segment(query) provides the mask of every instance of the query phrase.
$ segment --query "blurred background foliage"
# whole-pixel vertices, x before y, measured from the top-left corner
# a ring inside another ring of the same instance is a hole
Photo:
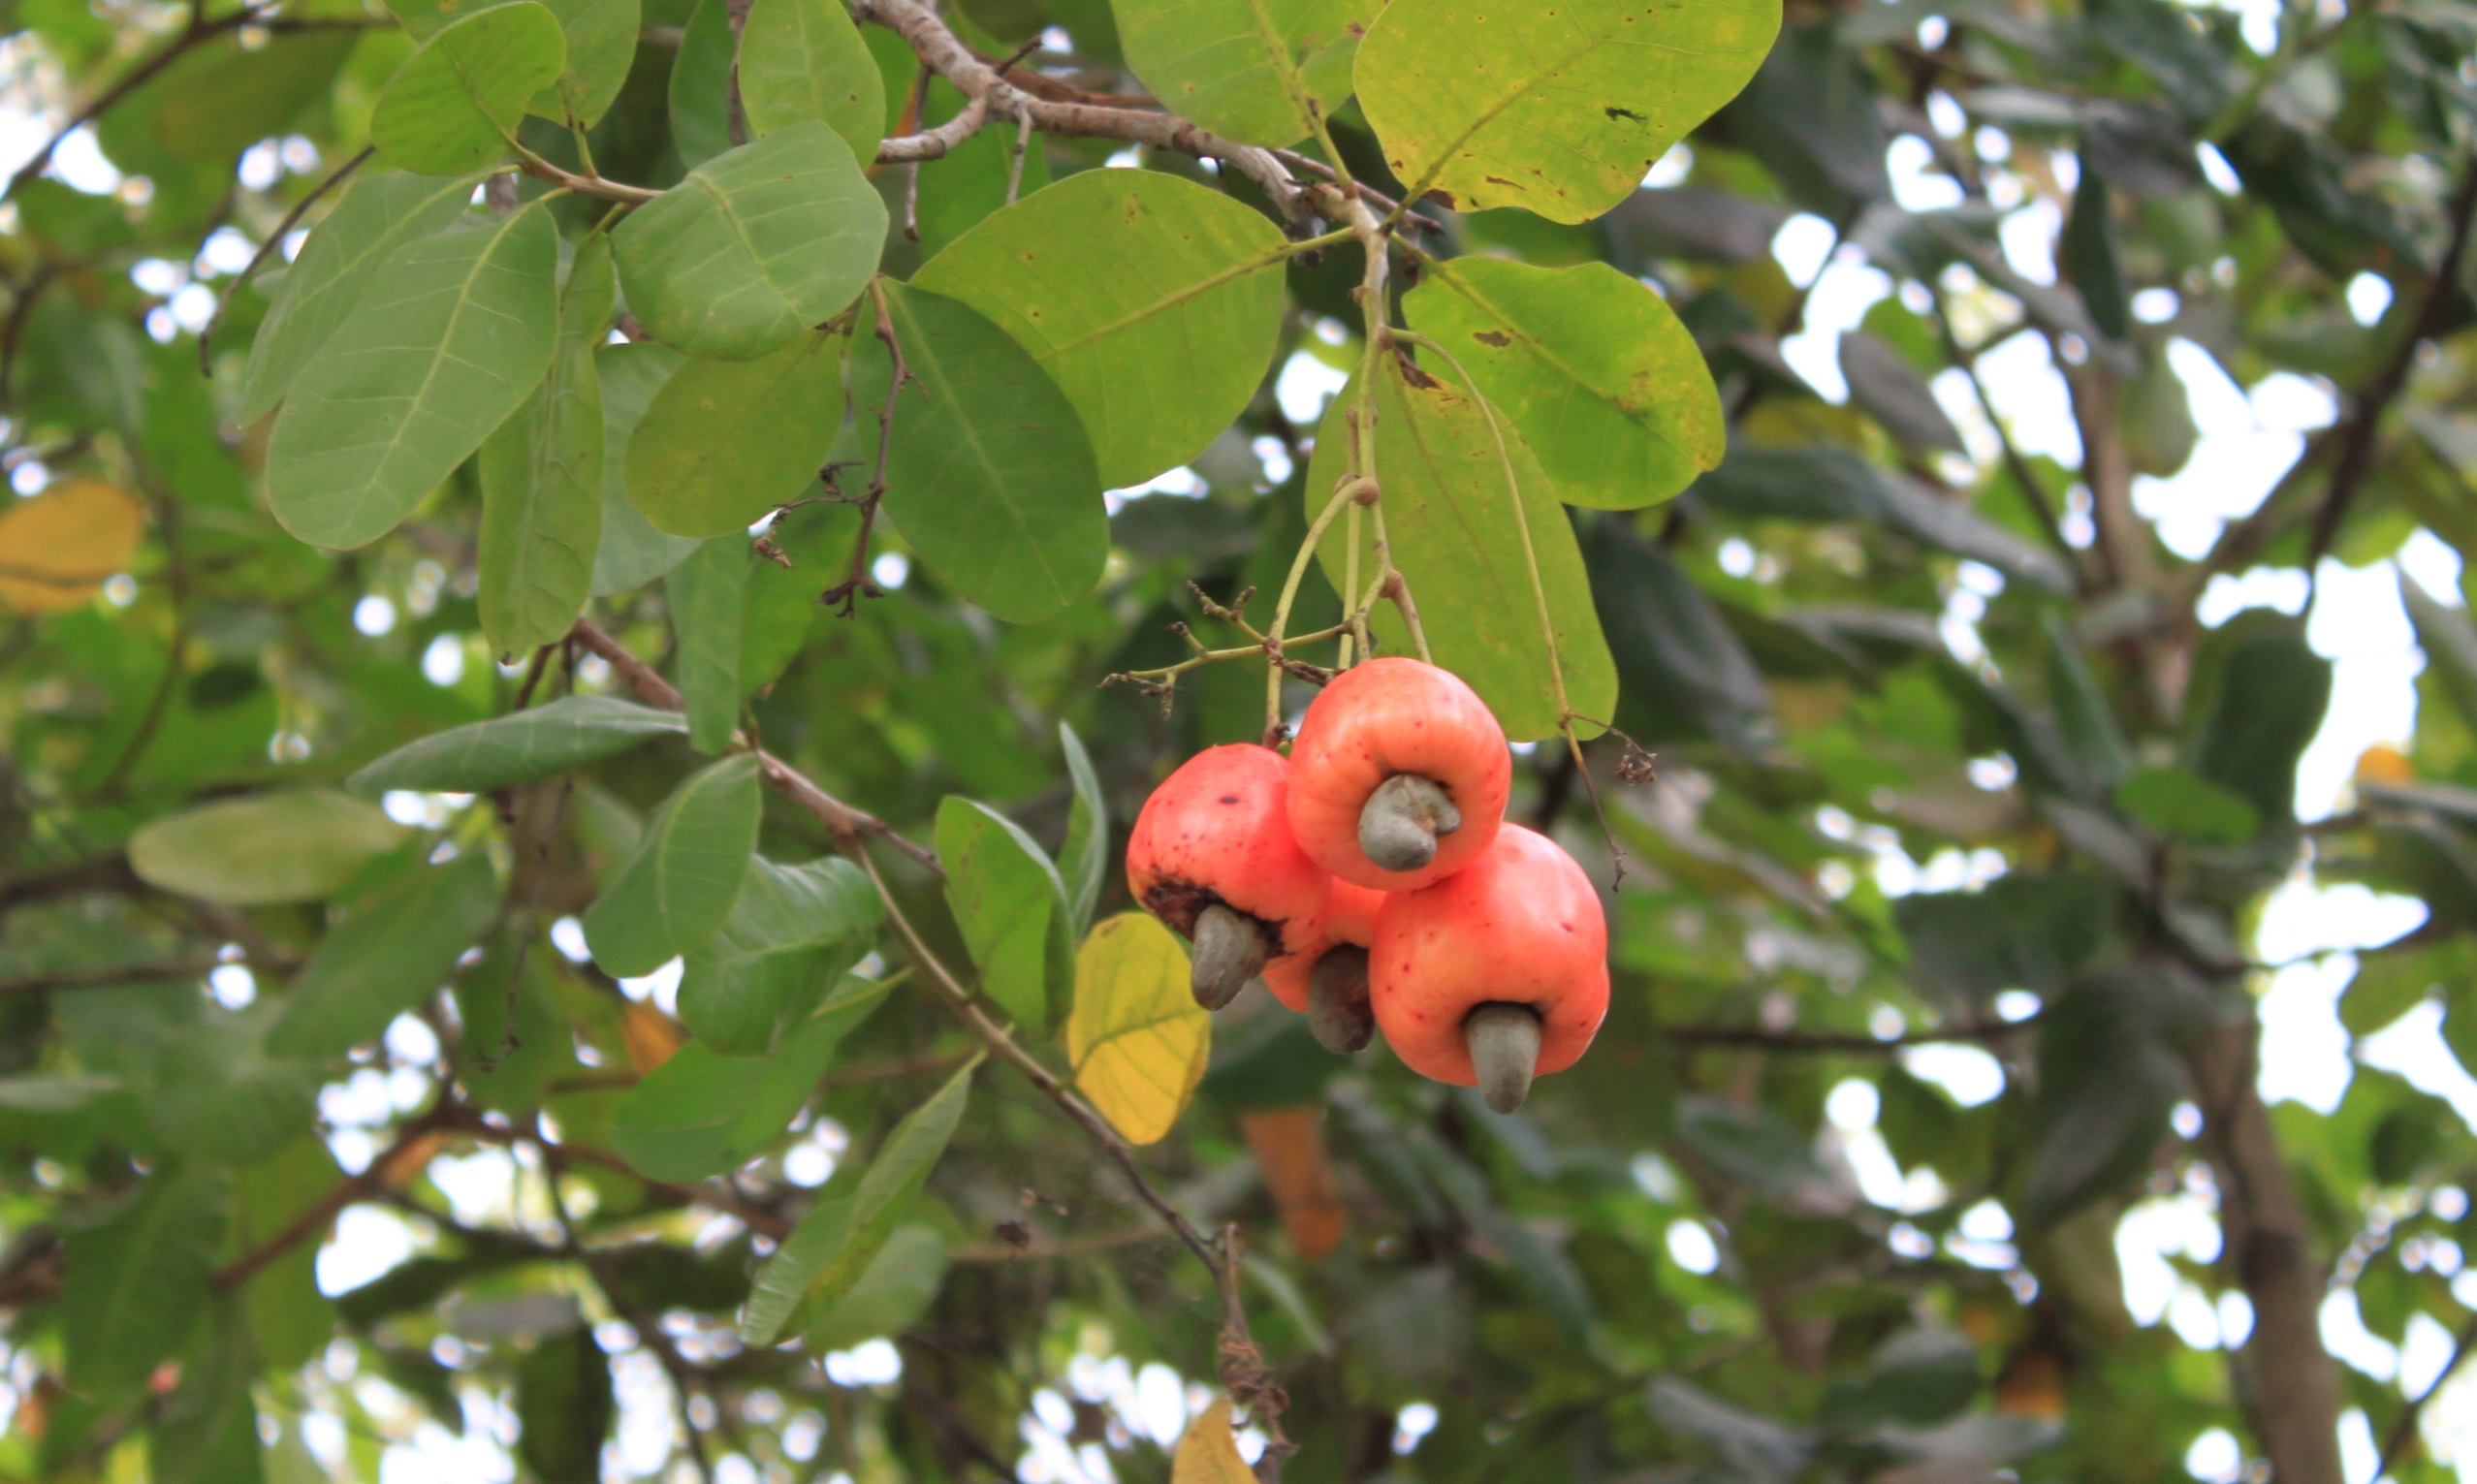
[[[2194,7],[2150,0],[1797,3],[1757,81],[1594,224],[1423,206],[1446,251],[1615,267],[1663,292],[1707,356],[1731,421],[1728,461],[1659,510],[1574,513],[1622,685],[1617,723],[1660,754],[1655,780],[1622,783],[1613,741],[1588,749],[1626,880],[1609,901],[1617,1000],[1593,1054],[1504,1120],[1372,1053],[1339,1061],[1254,993],[1221,1017],[1201,1099],[1146,1162],[1190,1213],[1245,1228],[1256,1332],[1290,1397],[1291,1480],[2263,1479],[2477,1478],[2477,1385],[2446,1377],[2472,1337],[2477,1019],[2477,640],[2458,580],[2477,530],[2474,7],[2455,0]],[[0,1286],[9,1427],[0,1477],[251,1478],[1157,1479],[1214,1369],[1215,1298],[1069,1126],[993,1075],[906,1230],[911,1279],[837,1329],[826,1364],[740,1344],[729,1326],[763,1238],[957,1066],[968,1042],[925,998],[899,994],[849,1035],[790,1133],[718,1185],[649,1183],[611,1152],[624,1090],[680,1044],[669,981],[601,978],[572,926],[693,757],[676,738],[583,770],[570,801],[391,794],[388,823],[285,822],[270,851],[343,863],[302,903],[215,907],[132,871],[132,832],[183,805],[343,775],[408,739],[505,710],[523,679],[476,632],[477,489],[460,476],[384,542],[339,556],[284,538],[259,489],[266,426],[238,423],[244,351],[295,240],[287,214],[356,150],[408,37],[351,0],[286,0],[151,72],[184,27],[234,18],[219,5],[9,0],[1,47],[8,158],[24,160],[81,106],[112,100],[0,205],[0,375],[13,508],[0,512]],[[1274,587],[1296,545],[1314,421],[1357,356],[1353,248],[1294,265],[1283,355],[1247,416],[1189,469],[1115,497],[1109,572],[1092,602],[1025,627],[961,606],[889,546],[855,617],[819,609],[853,534],[846,508],[794,511],[749,580],[745,679],[767,746],[918,838],[948,793],[991,801],[1054,848],[1072,802],[1056,723],[1084,737],[1121,834],[1151,784],[1197,747],[1255,735],[1262,678],[1242,665],[1193,675],[1170,711],[1101,676],[1176,660],[1196,598]],[[508,927],[349,1062],[285,1058],[266,1038],[289,968],[441,839],[510,866],[540,940]],[[713,66],[720,5],[647,0],[633,72],[589,144],[608,176],[664,187],[724,128],[682,77]],[[948,17],[985,52],[1098,92],[1129,86],[1102,0],[957,0]],[[919,174],[922,256],[1003,200],[1011,133],[992,131]],[[1571,767],[1526,749],[1514,805],[1604,876],[1610,854]],[[670,647],[659,549],[595,597],[595,619],[648,657]],[[1191,161],[1041,138],[1025,185],[1111,163],[1222,180]],[[2407,667],[2352,689],[2350,638],[2390,624]],[[777,860],[829,852],[822,830],[777,811],[762,845]],[[940,947],[958,946],[931,880],[897,882]],[[1335,131],[1362,176],[1398,191],[1350,110]],[[869,27],[900,109],[914,73],[899,41]],[[571,164],[574,144],[537,119],[527,142]]]

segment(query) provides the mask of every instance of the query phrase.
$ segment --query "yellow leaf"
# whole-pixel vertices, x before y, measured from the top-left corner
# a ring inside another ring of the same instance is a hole
[[[1231,1423],[1231,1402],[1225,1397],[1216,1399],[1203,1414],[1193,1420],[1180,1438],[1174,1457],[1171,1484],[1255,1484],[1255,1477],[1236,1449]]]
[[[1168,1132],[1199,1083],[1209,1055],[1211,1018],[1193,999],[1186,949],[1170,931],[1149,915],[1129,912],[1109,919],[1092,930],[1077,958],[1075,1002],[1067,1026],[1067,1047],[1078,1089],[1125,1138],[1137,1145],[1155,1143]]]
[[[34,497],[16,501],[0,514],[0,608],[22,613],[71,612],[88,602],[105,579],[124,570],[143,533],[143,514],[135,499],[116,487],[91,479],[62,480]]]

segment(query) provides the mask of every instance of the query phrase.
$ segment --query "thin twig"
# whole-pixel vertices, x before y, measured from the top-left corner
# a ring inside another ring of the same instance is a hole
[[[404,1127],[394,1142],[358,1174],[340,1182],[268,1241],[236,1258],[212,1275],[212,1287],[224,1293],[238,1287],[299,1244],[321,1235],[342,1211],[397,1179],[398,1164],[423,1149],[428,1138],[456,1118],[457,1109],[443,1098],[429,1113]]]
[[[21,187],[47,170],[57,148],[76,131],[98,118],[197,47],[219,36],[267,19],[262,12],[248,5],[230,15],[206,21],[193,15],[190,23],[165,47],[133,68],[75,113],[10,177],[0,197],[14,197]]]
[[[199,356],[202,374],[212,377],[211,345],[236,295],[277,249],[313,205],[373,156],[374,146],[365,146],[308,191],[270,232],[243,269],[228,281],[220,294],[213,314],[200,333]]]
[[[875,308],[875,336],[886,346],[890,359],[890,376],[884,402],[877,415],[880,424],[874,466],[871,483],[858,502],[861,519],[846,580],[822,593],[817,602],[830,609],[840,605],[839,616],[852,617],[861,597],[873,598],[883,595],[870,576],[869,555],[873,524],[886,489],[895,417],[904,385],[917,381],[907,363],[892,323],[891,309],[882,277],[871,279],[870,289]],[[830,471],[825,476],[831,486]]]
[[[2014,1032],[2033,1029],[2041,1018],[2035,1015],[2017,1022],[1983,1023],[1944,1027],[1888,1037],[1857,1034],[1806,1033],[1745,1027],[1707,1026],[1664,1027],[1660,1033],[1671,1041],[1699,1045],[1741,1047],[1787,1053],[1830,1054],[1892,1054],[1906,1048],[1924,1045],[2001,1040]]]
[[[2461,1364],[2477,1344],[2477,1317],[2473,1317],[2457,1335],[2452,1354],[2429,1385],[2406,1405],[2386,1436],[2373,1478],[2379,1479],[2392,1474],[2395,1465],[2403,1458],[2407,1447],[2415,1437],[2421,1413],[2429,1402],[2441,1392]]]
[[[42,994],[118,987],[125,985],[204,977],[219,965],[219,961],[211,956],[154,961],[88,969],[64,971],[0,980],[0,999]]]

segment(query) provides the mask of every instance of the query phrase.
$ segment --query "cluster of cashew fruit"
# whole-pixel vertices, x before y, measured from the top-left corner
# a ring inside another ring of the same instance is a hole
[[[1133,828],[1127,860],[1130,890],[1146,907],[1192,942],[1192,993],[1207,1009],[1221,1009],[1257,975],[1286,1006],[1305,1012],[1319,1043],[1340,1055],[1360,1051],[1379,1028],[1405,1065],[1444,1084],[1479,1088],[1489,1107],[1506,1114],[1523,1103],[1535,1076],[1570,1067],[1589,1046],[1608,1004],[1604,917],[1594,887],[1572,859],[1545,837],[1502,819],[1512,778],[1507,739],[1483,702],[1449,671],[1391,656],[1365,662],[1337,676],[1308,709],[1288,756],[1252,743],[1214,747],[1186,762],[1149,797]]]

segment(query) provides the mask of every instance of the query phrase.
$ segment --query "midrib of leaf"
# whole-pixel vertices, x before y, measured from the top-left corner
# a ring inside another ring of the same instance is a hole
[[[408,430],[428,405],[429,395],[443,364],[455,359],[451,352],[465,315],[473,303],[473,286],[489,267],[506,235],[534,208],[529,206],[512,214],[492,232],[491,241],[474,258],[471,268],[458,284],[454,308],[434,353],[430,356],[421,385],[407,401],[407,411],[381,446],[386,451],[378,462],[382,466],[391,461],[400,450]],[[365,493],[373,488],[372,482],[365,480],[362,488]]]
[[[1304,131],[1314,129],[1317,116],[1315,102],[1307,90],[1290,52],[1287,41],[1274,24],[1262,0],[1247,0],[1247,5],[1275,76],[1291,102],[1296,117],[1296,126]]]
[[[715,186],[711,177],[699,172],[689,177],[711,196],[736,239],[748,254],[757,270],[757,280],[773,293],[783,308],[797,318],[799,309],[774,281],[770,260],[759,250],[728,195]]]
[[[1566,70],[1614,34],[1613,28],[1587,38],[1584,43],[1546,67],[1536,70],[1494,102],[1486,106],[1464,130],[1438,149],[1436,160],[1413,188],[1406,192],[1404,201],[1416,201],[1425,196],[1450,163],[1456,151],[1523,96],[1536,83]],[[1673,50],[1680,48],[1657,47]]]
[[[998,463],[989,456],[974,423],[968,417],[958,416],[955,420],[961,438],[983,472],[988,476],[991,488],[999,492],[1001,503],[1054,591],[1063,589],[1059,577],[1039,544],[1032,539],[1030,528],[1010,483],[1001,476]],[[942,377],[945,364],[926,336],[917,333],[917,322],[900,298],[894,300],[897,315],[912,332],[911,342],[917,349],[906,353],[906,360],[916,357]],[[947,395],[952,395],[952,381],[943,381]]]
[[[1082,348],[1191,300],[1227,282],[1238,280],[1285,261],[1297,250],[1286,242],[1282,247],[1270,250],[1207,277],[1100,328],[1090,331],[1072,339],[1056,341],[1047,355],[1053,358]]]

